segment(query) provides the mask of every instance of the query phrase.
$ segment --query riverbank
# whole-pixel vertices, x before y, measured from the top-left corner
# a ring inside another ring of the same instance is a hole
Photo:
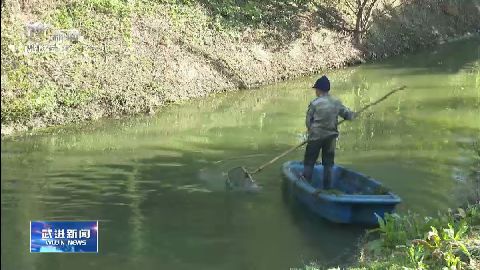
[[[360,252],[358,269],[406,269],[445,269],[478,269],[480,265],[480,203],[454,210],[443,211],[436,217],[424,217],[413,214],[388,216],[385,220],[379,222],[381,226],[377,230],[380,238],[366,242]]]
[[[251,1],[237,5],[230,1],[182,1],[178,0],[160,1],[80,0],[72,1],[39,0],[35,1],[9,1],[2,4],[2,37],[1,136],[52,126],[133,114],[151,114],[164,105],[217,92],[246,89],[323,71],[413,51],[476,31],[480,22],[480,8],[477,1],[414,1],[395,7],[385,7],[374,14],[374,20],[361,45],[354,43],[352,34],[341,29],[342,25],[352,19],[341,15],[342,7],[318,1]]]
[[[358,262],[356,266],[348,267],[349,270],[389,270],[412,269],[463,269],[470,270],[479,269],[480,265],[480,201],[464,208],[459,208],[455,210],[442,211],[435,217],[426,217],[411,213],[400,215],[396,214],[387,216],[384,220],[379,220],[380,228],[369,231],[360,243],[360,251],[358,255]],[[325,269],[313,263],[303,268],[307,270],[314,270]],[[340,270],[340,268],[328,268],[332,270]]]
[[[401,269],[461,269],[472,270],[480,268],[480,146],[477,142],[472,145],[473,158],[470,169],[471,171],[466,182],[469,191],[464,193],[464,198],[468,203],[464,207],[439,211],[437,216],[433,217],[423,216],[409,212],[404,215],[393,214],[379,220],[379,228],[368,232],[361,242],[358,260],[358,268],[351,268],[355,270],[386,269],[392,270]]]

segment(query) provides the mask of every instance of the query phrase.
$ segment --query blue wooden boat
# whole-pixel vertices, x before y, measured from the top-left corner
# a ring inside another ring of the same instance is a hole
[[[316,165],[314,169],[312,185],[300,177],[303,171],[303,163],[299,161],[290,161],[283,164],[283,173],[285,177],[286,191],[297,200],[307,207],[316,214],[332,222],[339,223],[346,223],[372,225],[378,225],[377,215],[384,218],[385,213],[392,213],[396,205],[400,203],[401,199],[396,195],[384,188],[381,183],[367,176],[347,169],[339,166],[334,166],[332,174],[332,191],[325,191],[318,193],[317,189],[323,186],[323,165]]]

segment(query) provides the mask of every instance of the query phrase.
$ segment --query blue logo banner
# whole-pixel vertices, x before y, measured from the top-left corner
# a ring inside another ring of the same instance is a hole
[[[89,252],[98,253],[98,221],[30,221],[30,233],[31,237],[30,244],[30,251],[37,253],[51,252],[62,253],[76,253]]]

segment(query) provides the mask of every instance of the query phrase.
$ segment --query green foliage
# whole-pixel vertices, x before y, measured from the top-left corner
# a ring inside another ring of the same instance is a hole
[[[424,217],[410,213],[406,215],[386,215],[384,219],[378,217],[379,223],[379,228],[368,232],[370,233],[379,232],[380,238],[366,242],[362,253],[367,252],[367,258],[361,258],[358,266],[346,268],[352,270],[412,270],[416,269],[431,270],[440,269],[444,270],[475,269],[475,264],[469,264],[480,259],[479,247],[475,246],[476,241],[480,241],[480,204],[469,205],[466,209],[459,208],[455,212],[450,210],[440,214],[436,218]],[[325,269],[315,263],[311,263],[300,269]],[[330,270],[336,270],[341,268],[330,268]]]
[[[76,27],[76,23],[75,22],[80,20],[81,18],[86,17],[86,10],[77,9],[73,8],[69,8],[68,6],[63,6],[59,8],[58,8],[54,14],[52,14],[52,21],[56,27],[60,28],[61,29],[66,29]],[[79,11],[84,11],[82,12]]]
[[[125,17],[129,15],[130,15],[131,9],[129,4],[127,0],[87,0],[85,5],[89,5],[91,6],[93,10],[107,14],[112,14],[121,17]]]
[[[366,245],[370,248],[374,246],[377,252],[375,252],[376,260],[380,258],[386,259],[395,257],[394,262],[402,264],[409,267],[408,269],[461,269],[469,264],[472,256],[467,245],[470,236],[474,232],[474,237],[479,238],[478,232],[471,229],[480,226],[480,205],[476,204],[463,209],[459,208],[455,212],[450,210],[434,218],[428,217],[421,218],[420,216],[409,213],[408,215],[402,216],[396,214],[386,215],[383,219],[379,217],[379,229],[371,230],[370,233],[377,232],[380,234],[380,243],[374,242],[378,245]]]
[[[109,35],[111,31],[115,31],[115,34],[119,33],[123,34],[124,40],[131,43],[131,24],[132,6],[125,0],[82,0],[80,1],[72,2],[61,5],[46,16],[46,21],[52,24],[59,29],[65,29],[76,28],[80,29],[83,35],[90,39],[102,39]],[[92,16],[92,13],[102,14],[109,17],[107,18],[100,16]]]
[[[441,233],[434,227],[425,235],[424,239],[417,239],[413,240],[411,245],[408,247],[409,253],[408,251],[410,262],[416,267],[422,269],[426,269],[430,266],[444,266],[456,269],[461,268],[462,261],[457,251],[461,252],[468,257],[470,257],[470,253],[466,247],[461,241],[468,229],[468,226],[463,221],[456,232],[450,223],[447,228],[442,229]]]
[[[56,105],[55,93],[57,92],[56,86],[48,82],[48,84],[35,88],[29,88],[22,94],[14,98],[8,98],[2,99],[1,114],[1,118],[2,122],[13,121],[19,119],[29,119],[34,116],[40,116],[46,113],[52,112]]]
[[[94,98],[96,91],[93,89],[75,89],[75,91],[69,90],[65,90],[56,94],[57,102],[61,105],[73,108],[79,107],[82,104],[84,104],[90,101]]]
[[[393,215],[386,214],[383,219],[377,215],[379,225],[379,229],[372,230],[369,232],[375,232],[377,231],[381,233],[381,237],[383,241],[383,246],[390,248],[394,247],[400,243],[404,243],[408,237],[407,232],[413,232],[413,230],[406,230],[406,226],[412,227],[411,226],[412,223],[406,222],[406,219],[396,214],[391,214]]]
[[[407,248],[407,253],[409,261],[414,267],[416,269],[424,269],[426,266],[424,262],[423,261],[425,257],[424,254],[424,248],[421,246],[411,246]]]
[[[284,29],[291,29],[296,25],[297,15],[302,12],[308,9],[311,4],[316,5],[317,1],[307,0],[276,0],[254,1],[220,0],[200,0],[199,2],[209,10],[212,14],[214,16],[218,17],[223,23],[229,27],[257,27],[261,26],[266,27],[274,26]]]

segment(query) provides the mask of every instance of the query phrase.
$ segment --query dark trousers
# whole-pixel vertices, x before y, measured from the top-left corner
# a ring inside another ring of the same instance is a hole
[[[319,156],[320,150],[322,153],[322,164],[324,168],[324,178],[323,185],[325,190],[331,188],[332,168],[334,164],[335,148],[336,141],[336,137],[337,136],[319,140],[309,141],[307,144],[304,157],[304,173],[303,175],[307,181],[311,182],[313,173],[314,166]]]

